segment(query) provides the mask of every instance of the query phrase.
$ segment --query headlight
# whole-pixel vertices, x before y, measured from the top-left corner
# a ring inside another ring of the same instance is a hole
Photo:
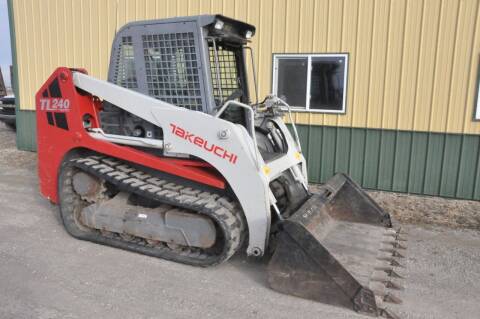
[[[248,30],[247,32],[246,30],[245,37],[248,39],[252,38],[253,34],[254,33],[250,30]]]
[[[220,20],[217,20],[214,27],[216,28],[214,29],[221,30],[222,30],[224,25],[224,22]]]

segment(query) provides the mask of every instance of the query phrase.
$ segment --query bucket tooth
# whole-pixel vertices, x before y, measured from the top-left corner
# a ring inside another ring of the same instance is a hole
[[[384,302],[396,304],[400,304],[402,303],[401,299],[395,296],[390,290],[391,288],[387,286],[389,285],[388,281],[384,282],[375,281],[371,281],[369,285],[369,287],[374,293],[378,301],[377,303],[380,307]]]
[[[380,312],[380,316],[381,316],[387,319],[400,319],[400,317],[394,312],[390,309],[386,308],[381,308],[379,312]]]
[[[400,254],[397,250],[395,250],[392,252],[392,256],[394,257],[401,258],[405,258],[404,255]]]
[[[400,235],[404,235],[403,234],[393,233],[385,233],[385,237],[390,237],[394,239],[396,241],[406,241],[408,240],[404,237]]]
[[[308,299],[349,308],[361,313],[377,316],[382,314],[384,301],[399,303],[399,299],[389,293],[389,289],[396,289],[401,287],[393,278],[403,278],[394,267],[402,267],[396,259],[402,257],[397,250],[404,247],[397,240],[398,231],[390,229],[391,223],[390,216],[386,213],[348,177],[339,173],[320,188],[324,191],[313,195],[295,212],[288,218],[280,222],[275,250],[267,268],[267,277],[270,287],[280,292]]]
[[[385,273],[382,274],[384,275],[376,275],[372,276],[372,282],[375,282],[382,283],[385,288],[388,288],[396,290],[404,290],[404,287],[400,284],[397,282],[393,280]]]
[[[395,232],[391,233],[392,232],[386,232],[384,235],[384,236],[393,238],[395,241],[399,235]]]
[[[390,293],[386,293],[383,297],[383,301],[395,304],[401,304],[402,302],[402,300],[394,295]]]
[[[399,242],[406,242],[407,240],[406,238],[399,235],[396,236],[396,241]]]
[[[382,242],[385,246],[389,246],[398,249],[407,249],[406,245],[405,245],[399,242],[403,241],[401,239],[400,241],[394,238],[389,236],[385,236],[382,240]]]
[[[373,281],[371,283],[370,281],[369,288],[372,290],[376,296],[384,296],[386,293],[386,289],[387,289],[386,285],[382,282],[378,281],[379,282]]]
[[[386,272],[379,270],[376,267],[371,277],[372,282],[373,281],[377,281],[382,282],[389,280],[389,276]]]
[[[379,267],[375,269],[381,271],[385,272],[388,276],[395,278],[401,279],[405,279],[406,278],[393,269],[393,267]]]
[[[390,265],[396,267],[405,268],[405,266],[397,261],[395,258],[391,257],[379,257],[379,260],[385,261]]]
[[[399,253],[398,252],[396,249],[390,248],[381,248],[380,251],[390,253],[392,257],[403,258],[405,257]]]
[[[382,240],[382,244],[386,245],[387,246],[395,247],[395,246],[397,242],[392,238],[391,239],[389,238],[383,238]]]
[[[407,246],[403,245],[397,241],[394,241],[392,244],[392,246],[398,249],[401,249],[406,250],[407,248]]]
[[[389,280],[383,283],[387,286],[385,287],[396,290],[404,290],[405,288],[400,284],[399,283],[392,280]]]

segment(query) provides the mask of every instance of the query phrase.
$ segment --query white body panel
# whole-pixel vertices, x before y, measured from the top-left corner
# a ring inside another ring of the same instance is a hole
[[[79,88],[105,100],[163,129],[163,148],[170,153],[193,155],[209,163],[222,174],[236,195],[245,215],[249,232],[249,239],[247,254],[252,255],[264,254],[268,239],[270,227],[270,206],[274,204],[269,186],[270,181],[283,171],[302,162],[304,179],[306,179],[305,162],[304,157],[297,153],[297,148],[281,119],[278,123],[282,131],[286,131],[287,142],[289,146],[288,154],[268,164],[269,169],[265,170],[265,164],[257,149],[252,138],[244,127],[201,112],[193,111],[178,107],[108,82],[96,79],[81,73],[73,72],[74,84]],[[229,153],[238,157],[234,162],[215,153],[207,150],[198,143],[194,143],[195,137],[208,142],[206,146],[214,144]],[[186,139],[179,136],[176,128],[180,128],[194,136]],[[228,138],[220,138],[220,133],[225,130],[229,132]],[[103,138],[101,134],[97,134],[97,138]]]

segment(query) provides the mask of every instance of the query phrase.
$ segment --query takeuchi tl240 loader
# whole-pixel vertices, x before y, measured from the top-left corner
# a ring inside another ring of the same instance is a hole
[[[402,251],[405,247],[400,231],[392,228],[391,218],[345,174],[337,174],[315,192],[310,189],[307,180],[307,166],[293,122],[290,132],[282,118],[291,117],[289,104],[272,94],[259,102],[257,92],[250,94],[247,83],[247,58],[254,60],[248,44],[255,31],[254,26],[219,15],[197,16],[128,23],[118,31],[114,40],[107,82],[88,76],[86,70],[61,67],[55,70],[36,95],[40,192],[59,207],[65,228],[73,237],[196,266],[212,266],[226,261],[239,250],[250,256],[269,256],[268,281],[271,288],[284,293],[349,308],[373,316],[396,317],[388,303],[400,303],[391,290],[400,289]]]

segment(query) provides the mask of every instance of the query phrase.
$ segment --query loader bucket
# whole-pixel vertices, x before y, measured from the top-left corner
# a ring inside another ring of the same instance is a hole
[[[392,230],[389,214],[384,212],[366,193],[347,176],[343,174],[337,174],[321,187],[320,192],[312,195],[292,216],[282,222],[275,251],[268,266],[268,280],[271,287],[280,292],[325,303],[347,307],[359,312],[375,316],[383,315],[388,318],[396,318],[395,314],[386,307],[386,302],[400,303],[400,300],[391,294],[391,290],[402,288],[398,281],[400,277],[398,269],[402,266],[398,260],[402,257],[398,250],[403,248],[399,231]]]

